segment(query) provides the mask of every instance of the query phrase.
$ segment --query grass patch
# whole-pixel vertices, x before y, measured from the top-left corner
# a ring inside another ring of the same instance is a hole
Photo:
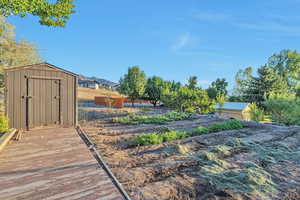
[[[170,112],[168,113],[163,115],[153,116],[134,115],[130,115],[125,117],[119,117],[113,118],[113,122],[118,123],[131,125],[144,124],[164,124],[168,122],[173,121],[182,120],[190,118],[193,114],[189,113],[177,112]]]
[[[228,130],[232,130],[241,129],[245,127],[245,125],[241,122],[237,120],[230,120],[226,122],[217,123],[213,125],[207,127],[203,127],[201,126],[192,131],[192,135],[194,136],[199,135],[206,134],[223,131]]]

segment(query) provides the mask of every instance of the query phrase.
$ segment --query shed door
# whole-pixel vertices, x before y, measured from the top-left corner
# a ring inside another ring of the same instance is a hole
[[[60,106],[60,80],[56,80],[39,78],[28,78],[27,81],[27,109],[26,107],[27,128],[39,127],[44,126],[58,125],[61,123]]]

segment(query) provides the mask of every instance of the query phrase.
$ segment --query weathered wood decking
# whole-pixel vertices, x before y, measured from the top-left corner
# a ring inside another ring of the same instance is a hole
[[[124,199],[103,169],[99,167],[98,163],[92,155],[83,141],[79,137],[74,128],[60,128],[56,129],[36,130],[24,133],[22,140],[18,142],[14,141],[5,148],[0,154],[0,199],[11,200],[11,199],[38,200],[45,199],[49,200],[58,199],[82,199],[86,200],[90,199],[113,200]]]

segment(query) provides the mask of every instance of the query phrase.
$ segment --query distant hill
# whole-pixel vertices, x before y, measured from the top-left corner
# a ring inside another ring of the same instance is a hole
[[[94,77],[88,77],[83,75],[79,75],[79,79],[82,80],[94,80],[96,81],[105,87],[115,87],[119,84],[102,78]]]
[[[100,89],[94,90],[96,89],[82,88],[78,88],[78,99],[81,100],[89,100],[93,101],[95,96],[106,96],[115,97],[119,97],[121,96],[118,92],[105,89]]]

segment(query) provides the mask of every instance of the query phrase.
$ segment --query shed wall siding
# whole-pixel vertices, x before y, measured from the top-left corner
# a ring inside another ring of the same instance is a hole
[[[26,128],[26,98],[22,98],[22,96],[27,96],[26,77],[43,77],[49,81],[29,81],[29,86],[33,92],[45,93],[41,97],[41,102],[45,102],[52,95],[56,92],[54,87],[52,84],[51,79],[61,80],[61,101],[61,125],[68,127],[76,125],[76,119],[77,99],[76,90],[77,86],[76,83],[77,76],[67,73],[62,70],[49,67],[47,64],[37,64],[39,65],[34,65],[28,68],[23,68],[11,70],[7,70],[5,73],[6,77],[6,82],[7,88],[5,97],[6,99],[6,115],[11,119],[9,123],[10,127],[21,129],[22,128]],[[53,102],[46,105],[38,105],[39,109],[34,110],[29,106],[29,112],[36,123],[32,125],[35,127],[41,125],[43,122],[50,123],[49,119],[53,119],[56,111],[54,109],[57,103]],[[37,94],[32,94],[30,95],[34,96]]]

